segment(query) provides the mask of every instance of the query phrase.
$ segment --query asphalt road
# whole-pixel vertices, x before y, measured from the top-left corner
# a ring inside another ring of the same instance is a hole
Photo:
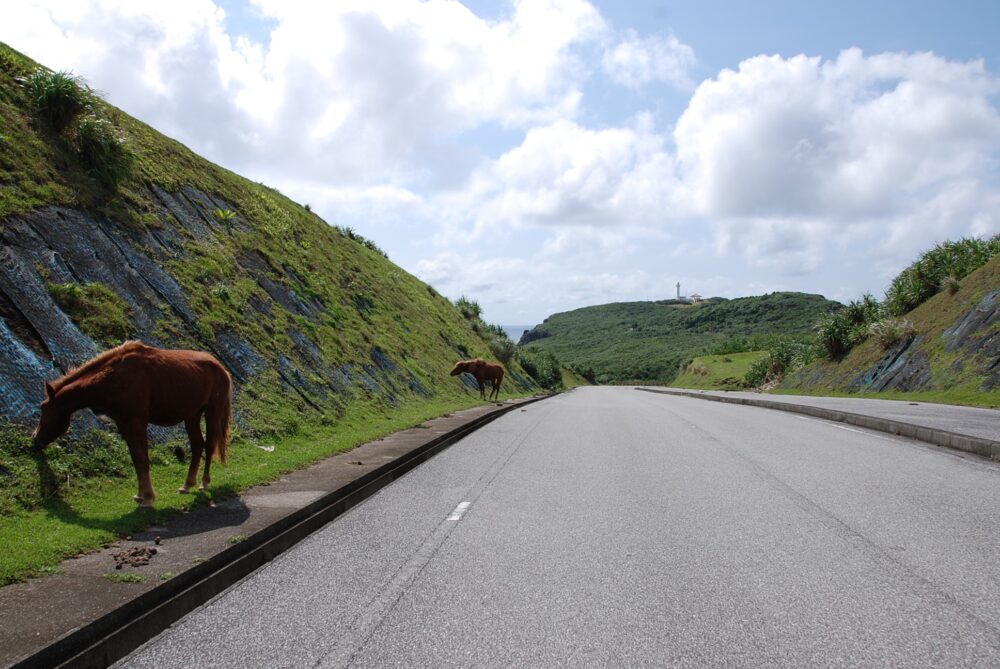
[[[1000,467],[982,459],[792,414],[608,387],[583,388],[506,415],[408,474],[157,637],[120,664],[127,667],[644,666],[832,666],[913,667],[1000,666]]]

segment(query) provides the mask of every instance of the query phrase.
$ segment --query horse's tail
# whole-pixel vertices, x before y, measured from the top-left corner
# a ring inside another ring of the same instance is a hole
[[[210,409],[207,413],[206,428],[209,453],[217,454],[220,462],[227,463],[227,447],[230,436],[231,422],[231,390],[232,386],[230,374],[220,364],[219,369],[220,374],[211,399]]]

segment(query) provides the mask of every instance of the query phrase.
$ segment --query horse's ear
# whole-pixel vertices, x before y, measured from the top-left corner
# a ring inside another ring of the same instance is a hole
[[[56,395],[55,387],[49,382],[45,382],[44,387],[45,385],[45,390],[47,399],[54,399]]]

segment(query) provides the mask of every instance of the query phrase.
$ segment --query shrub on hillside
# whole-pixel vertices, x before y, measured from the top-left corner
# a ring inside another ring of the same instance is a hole
[[[866,294],[859,300],[850,302],[844,309],[824,317],[816,327],[818,345],[828,358],[837,359],[847,354],[852,348],[866,339],[869,335],[871,325],[881,321],[884,315],[884,308],[872,295]]]
[[[554,389],[560,387],[562,380],[561,367],[557,358],[550,352],[534,348],[523,348],[517,350],[516,355],[517,360],[525,371],[542,387],[548,389]]]
[[[132,177],[136,162],[136,157],[110,121],[93,115],[89,115],[80,122],[76,132],[80,160],[90,176],[109,188],[114,189]]]
[[[913,338],[915,331],[913,323],[907,319],[884,319],[870,325],[869,330],[870,335],[878,342],[883,349],[887,349],[903,341],[907,341]]]
[[[759,387],[769,382],[781,379],[793,371],[812,362],[815,358],[815,349],[807,342],[791,339],[777,340],[766,354],[751,363],[744,377],[744,384],[750,387]]]
[[[749,336],[743,335],[730,336],[708,347],[703,355],[724,355],[754,351],[768,351],[780,346],[789,341],[805,341],[809,338],[809,334],[803,334],[755,333]]]
[[[955,241],[946,241],[923,253],[918,260],[902,271],[893,281],[886,293],[886,308],[890,316],[900,316],[910,311],[946,287],[952,292],[958,289],[956,283],[1000,252],[1000,234],[989,239],[965,238]]]
[[[703,376],[707,375],[709,370],[703,362],[699,361],[693,361],[685,366],[685,373],[693,375],[699,375]]]
[[[768,378],[769,361],[767,355],[753,361],[750,365],[744,377],[744,383],[751,388],[757,388],[763,385],[767,382]]]
[[[358,233],[351,226],[348,226],[338,229],[342,236],[346,237],[351,240],[356,242],[377,253],[383,257],[388,258],[387,254],[371,240]]]
[[[512,340],[504,334],[503,336],[495,336],[489,340],[489,344],[490,350],[497,359],[504,364],[508,364],[515,354],[516,346]]]
[[[72,124],[80,115],[93,107],[93,94],[82,78],[65,71],[53,72],[39,68],[25,79],[24,83],[28,91],[33,109],[37,118],[56,132],[61,132]]]
[[[482,310],[481,306],[475,301],[466,297],[463,295],[455,301],[455,305],[466,319],[472,320],[481,318]]]

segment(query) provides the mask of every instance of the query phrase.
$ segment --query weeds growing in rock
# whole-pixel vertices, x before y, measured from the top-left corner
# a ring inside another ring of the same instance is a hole
[[[51,297],[79,328],[85,334],[104,345],[111,346],[119,344],[135,335],[134,317],[128,303],[112,289],[104,284],[94,282],[84,284],[70,283],[62,284],[48,283],[47,288]]]
[[[88,175],[113,191],[121,184],[131,179],[134,173],[136,162],[136,157],[112,123],[106,119],[91,114],[82,119],[76,132],[79,158]]]
[[[226,209],[216,208],[214,214],[217,220],[220,222],[230,226],[236,215],[236,212]]]

